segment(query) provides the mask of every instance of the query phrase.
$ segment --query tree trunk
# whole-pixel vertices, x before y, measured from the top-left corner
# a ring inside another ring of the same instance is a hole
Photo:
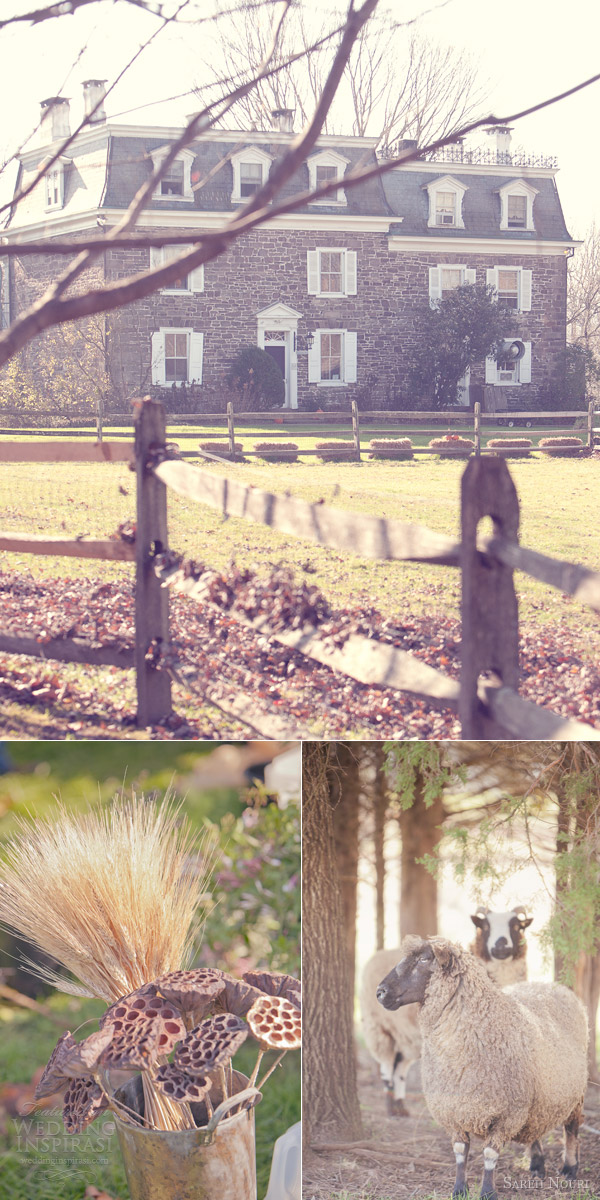
[[[424,937],[437,934],[437,880],[425,867],[414,860],[433,853],[441,838],[441,827],[445,814],[441,798],[436,799],[428,808],[424,804],[422,780],[418,778],[415,787],[415,798],[412,806],[400,813],[399,820],[402,841],[401,868],[400,939],[409,934],[417,934]]]
[[[598,1009],[600,998],[600,951],[594,955],[581,954],[576,970],[574,989],[577,995],[581,999],[587,1010],[590,1033],[588,1049],[588,1062],[590,1078],[596,1082],[600,1079],[596,1055],[596,1030]]]
[[[361,750],[360,744],[331,743],[328,774],[336,857],[341,898],[343,927],[349,978],[354,992],[357,904],[357,888],[359,841],[359,766]]]
[[[310,1032],[303,1051],[303,1098],[305,1143],[336,1140],[353,1140],[362,1136],[353,1041],[352,991],[346,958],[346,948],[328,781],[329,746],[324,743],[306,743],[303,747],[303,913],[304,1008],[306,1027]]]
[[[382,746],[377,746],[375,754],[375,765],[376,771],[373,810],[374,818],[374,847],[376,902],[376,950],[382,949],[385,944],[385,910],[384,903],[385,881],[385,857],[384,853],[385,823],[388,799],[387,794],[387,783],[383,768],[383,761],[384,755]]]

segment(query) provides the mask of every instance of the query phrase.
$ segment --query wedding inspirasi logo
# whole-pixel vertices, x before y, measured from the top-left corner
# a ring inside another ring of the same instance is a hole
[[[66,1178],[77,1176],[87,1177],[91,1168],[108,1165],[112,1139],[116,1131],[115,1123],[109,1116],[97,1122],[94,1129],[78,1135],[66,1134],[61,1117],[50,1115],[43,1117],[13,1119],[13,1126],[16,1137],[15,1147],[25,1165],[43,1170],[46,1178],[56,1183]]]

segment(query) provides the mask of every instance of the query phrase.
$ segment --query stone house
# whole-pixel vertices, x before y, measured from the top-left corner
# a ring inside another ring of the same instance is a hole
[[[356,397],[363,407],[411,408],[414,402],[407,388],[406,359],[419,337],[416,306],[435,301],[463,281],[494,285],[499,297],[519,314],[518,358],[480,363],[463,382],[459,400],[467,405],[470,385],[493,384],[496,407],[538,408],[560,364],[565,345],[567,259],[575,249],[564,222],[555,180],[556,163],[511,154],[509,129],[490,130],[490,149],[473,151],[458,143],[431,159],[397,168],[380,177],[345,189],[344,177],[354,166],[376,162],[376,140],[363,137],[324,136],[283,191],[286,199],[328,180],[339,180],[339,188],[324,199],[300,206],[234,242],[226,252],[160,292],[106,317],[106,356],[121,395],[152,392],[174,407],[177,384],[193,385],[194,407],[213,412],[223,393],[223,378],[234,350],[249,344],[261,345],[277,360],[285,379],[286,406],[345,407]],[[181,130],[119,124],[107,119],[101,105],[91,125],[81,133],[42,182],[16,207],[4,232],[6,240],[90,235],[115,223]],[[189,232],[190,245],[199,232],[218,229],[262,183],[292,137],[292,113],[277,111],[270,131],[211,130],[180,154],[143,212],[137,231]],[[4,260],[2,301],[12,315],[23,308],[64,265],[64,260],[38,256]],[[45,101],[38,145],[22,153],[16,189],[23,188],[69,128],[69,101]],[[123,248],[105,251],[95,267],[96,275],[107,280],[129,276],[179,251]],[[84,102],[88,113],[104,92],[101,80],[84,83]]]

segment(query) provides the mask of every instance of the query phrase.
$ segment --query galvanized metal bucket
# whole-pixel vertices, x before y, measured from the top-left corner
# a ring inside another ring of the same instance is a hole
[[[155,1131],[124,1121],[115,1115],[115,1121],[132,1200],[256,1200],[255,1133],[253,1108],[231,1113],[241,1102],[255,1100],[258,1094],[256,1088],[248,1088],[248,1079],[240,1073],[232,1071],[234,1094],[227,1099],[219,1095],[217,1083],[210,1097],[216,1105],[211,1121],[194,1130],[172,1131]],[[140,1075],[116,1091],[115,1098],[139,1114],[143,1114],[143,1094],[141,1080]],[[192,1114],[197,1121],[207,1117],[203,1105],[191,1104]]]

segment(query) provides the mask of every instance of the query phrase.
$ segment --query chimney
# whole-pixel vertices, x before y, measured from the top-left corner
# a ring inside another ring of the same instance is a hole
[[[495,139],[495,147],[498,164],[504,163],[510,164],[511,160],[511,156],[510,152],[512,127],[497,125],[486,130],[487,134]]]
[[[106,80],[100,80],[92,79],[83,82],[84,112],[87,118],[99,101],[101,102],[91,118],[89,124],[94,124],[101,123],[106,121],[106,115],[104,107],[104,99],[106,92]]]
[[[40,145],[44,145],[57,140],[67,138],[70,134],[70,100],[60,97],[51,97],[41,102],[41,108],[39,138]]]
[[[285,133],[293,133],[293,121],[295,110],[293,109],[282,108],[273,110],[271,114],[273,129]]]

